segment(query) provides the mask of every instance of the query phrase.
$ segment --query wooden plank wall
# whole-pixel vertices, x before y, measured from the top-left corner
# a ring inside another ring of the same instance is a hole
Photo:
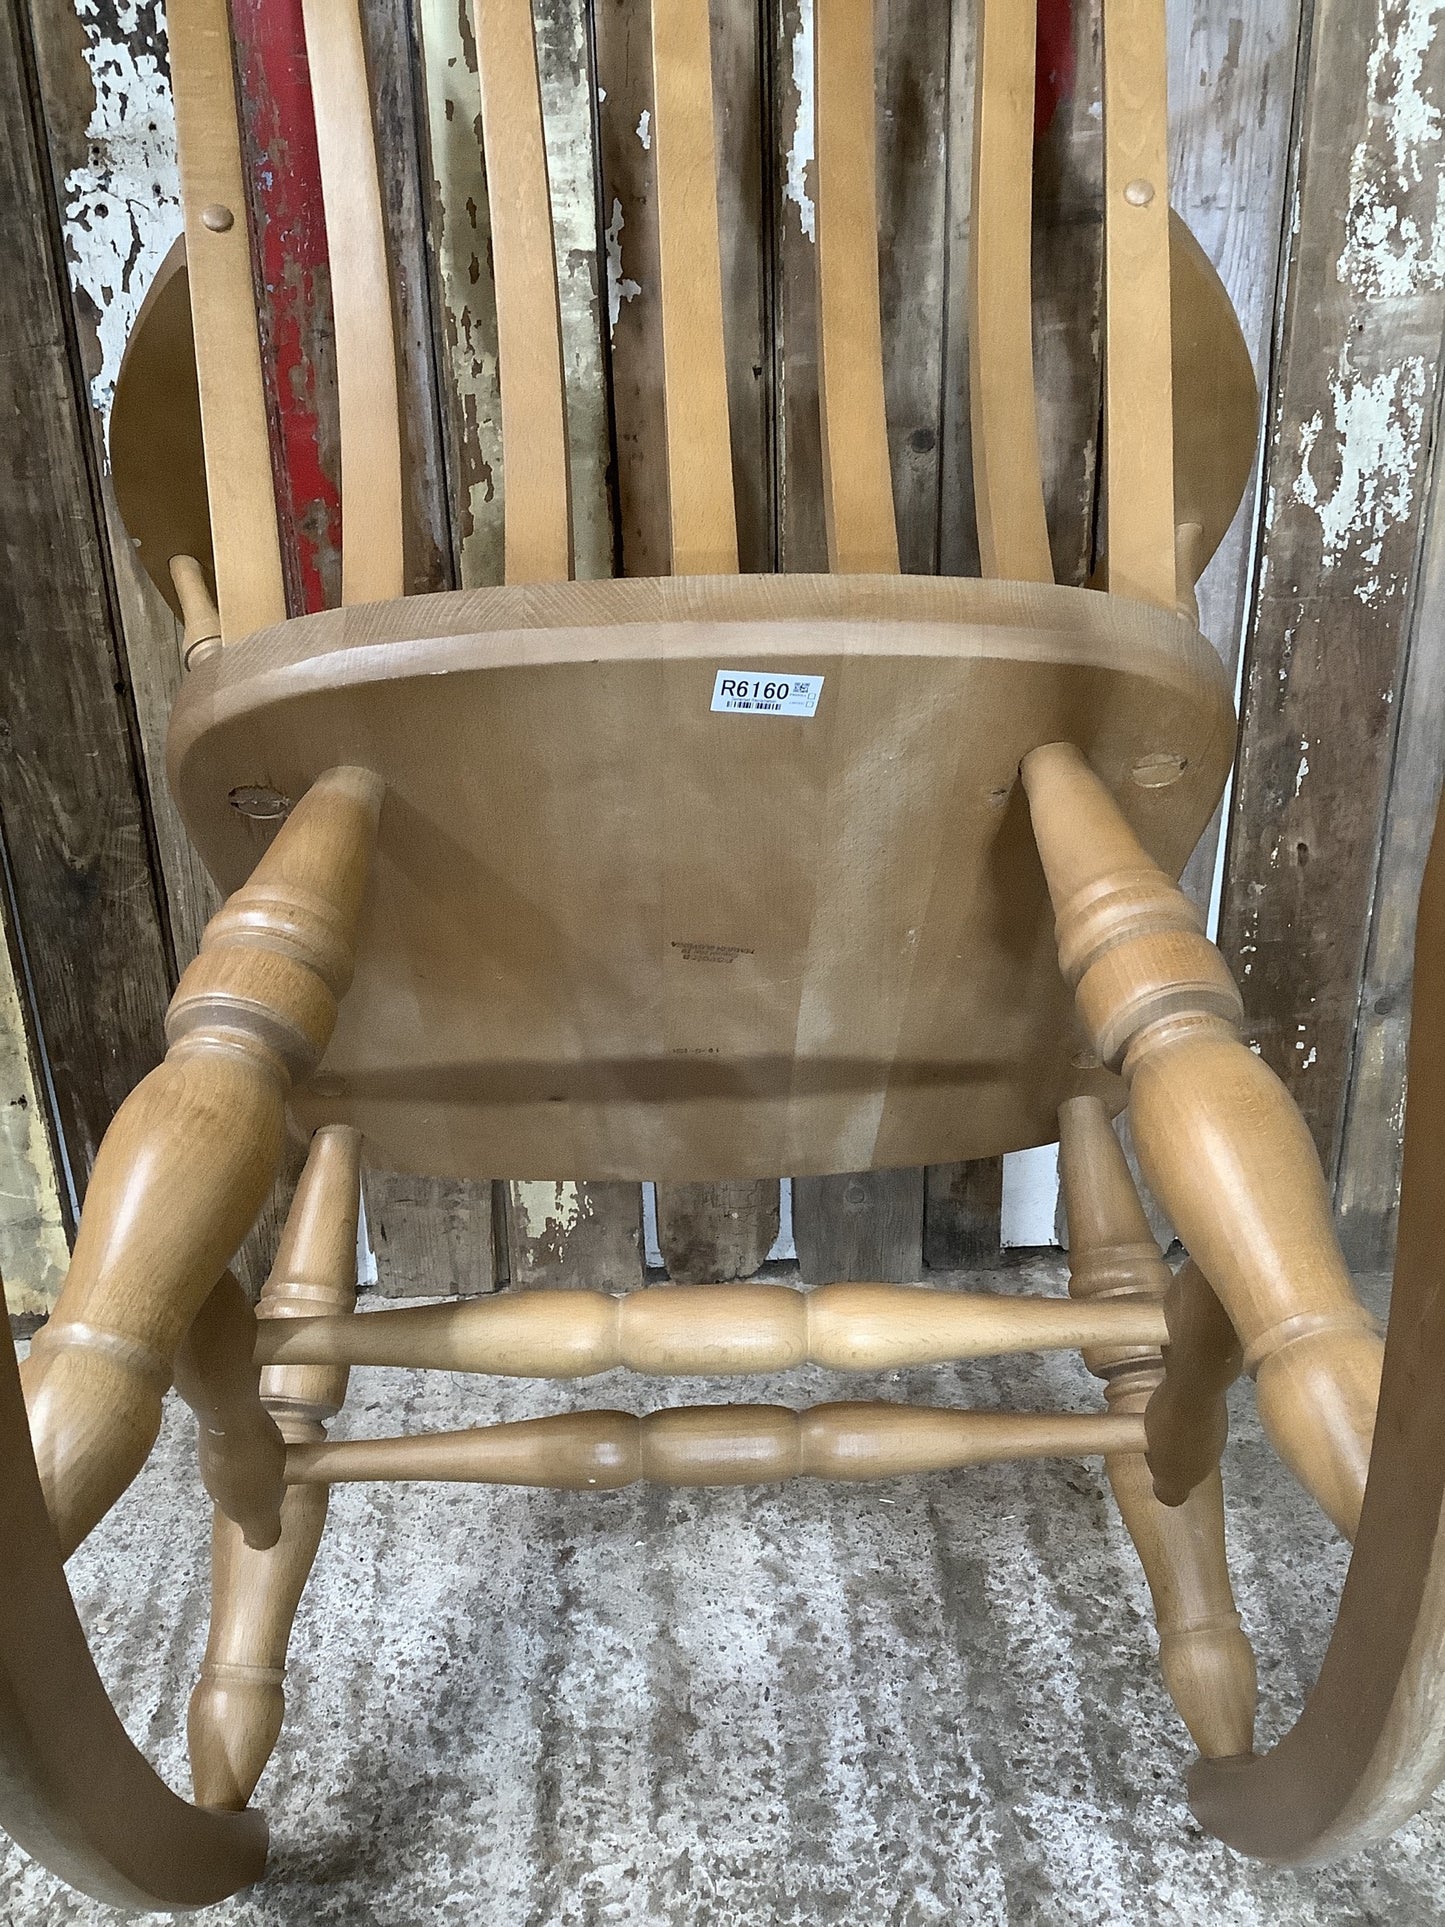
[[[1414,892],[1443,755],[1445,523],[1434,472],[1445,255],[1437,208],[1445,60],[1429,0],[1169,0],[1174,200],[1224,274],[1268,394],[1260,481],[1202,585],[1203,624],[1228,663],[1242,662],[1243,750],[1220,872],[1212,833],[1187,873],[1243,979],[1253,1040],[1300,1097],[1332,1174],[1352,1256],[1379,1264],[1393,1235]],[[15,1306],[40,1307],[55,1291],[71,1212],[114,1104],[158,1055],[164,998],[213,904],[165,794],[160,745],[179,670],[174,622],[140,573],[114,514],[101,428],[126,326],[178,224],[161,0],[5,0],[5,110],[6,374],[7,681],[0,777],[7,943],[0,973],[0,1255]],[[478,93],[468,0],[373,0],[366,12],[408,402],[409,578],[416,589],[499,580],[504,489]],[[535,0],[563,309],[579,574],[652,573],[666,568],[647,0]],[[823,566],[812,228],[811,0],[712,0],[729,385],[743,567],[797,570]],[[969,470],[966,306],[974,28],[969,0],[876,0],[880,250],[890,447],[904,568],[969,573],[978,566]],[[336,598],[337,444],[329,288],[297,0],[236,0],[237,43],[293,609]],[[1034,313],[1051,539],[1059,579],[1081,583],[1092,565],[1099,391],[1099,41],[1097,0],[1041,0]],[[489,1290],[500,1282],[636,1284],[644,1275],[643,1202],[636,1185],[442,1183],[370,1173],[366,1204],[383,1290]],[[792,1187],[793,1237],[804,1277],[907,1276],[997,1259],[1003,1178],[998,1163],[810,1180]],[[781,1215],[777,1185],[664,1188],[655,1201],[658,1252],[675,1278],[750,1276],[774,1246]],[[274,1237],[275,1212],[247,1251],[253,1280]]]

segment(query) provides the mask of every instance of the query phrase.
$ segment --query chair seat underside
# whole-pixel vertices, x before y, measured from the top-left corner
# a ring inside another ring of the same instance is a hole
[[[228,649],[189,677],[171,735],[174,783],[190,829],[223,889],[246,877],[268,832],[235,805],[300,797],[321,769],[355,761],[382,777],[387,793],[354,981],[327,1056],[297,1105],[306,1123],[352,1122],[384,1165],[455,1176],[738,1177],[939,1163],[1053,1140],[1059,1102],[1088,1078],[1057,961],[1046,889],[1016,771],[1038,743],[1075,739],[1111,787],[1153,858],[1176,875],[1218,799],[1234,726],[1219,660],[1186,621],[1139,603],[1044,585],[825,576],[579,583],[409,599],[296,620]],[[776,691],[815,678],[816,714],[744,713],[716,706],[729,671]]]

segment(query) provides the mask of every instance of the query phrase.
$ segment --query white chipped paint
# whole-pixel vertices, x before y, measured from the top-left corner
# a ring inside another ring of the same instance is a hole
[[[793,37],[791,71],[798,102],[793,131],[788,150],[784,200],[797,207],[800,230],[809,241],[816,241],[816,210],[807,186],[807,171],[815,159],[814,34],[814,0],[800,0],[798,27]]]
[[[101,362],[91,378],[91,399],[104,420],[108,415],[127,334],[156,270],[182,228],[170,82],[153,51],[136,52],[155,13],[140,0],[77,0],[76,12],[84,34],[84,52],[94,91],[94,104],[87,128],[88,151],[85,163],[68,171],[63,186],[63,229],[70,276],[77,296],[94,311]]]
[[[645,151],[650,151],[651,145],[650,110],[644,107],[640,116],[636,131],[640,143]]]
[[[1338,264],[1341,281],[1366,298],[1400,298],[1445,286],[1445,176],[1440,167],[1442,109],[1427,93],[1426,61],[1439,30],[1445,0],[1377,0],[1374,39],[1368,69],[1369,126],[1351,156],[1346,243]],[[1418,195],[1413,208],[1407,206],[1414,189],[1427,182],[1433,184],[1434,206],[1423,219]]]
[[[623,301],[630,301],[642,292],[640,284],[624,275],[623,269],[621,240],[624,218],[620,199],[613,197],[611,216],[604,235],[606,252],[609,320],[609,338],[614,337]]]
[[[572,1182],[524,1181],[516,1184],[514,1194],[516,1207],[525,1225],[526,1236],[533,1239],[553,1238],[562,1239],[575,1227],[582,1212],[578,1185]]]
[[[1329,421],[1319,410],[1298,430],[1299,471],[1292,486],[1293,500],[1313,510],[1319,521],[1323,564],[1327,570],[1349,558],[1363,569],[1353,592],[1365,604],[1376,603],[1399,585],[1380,571],[1384,540],[1391,529],[1410,520],[1425,419],[1426,369],[1421,357],[1405,357],[1395,365],[1369,377],[1354,371],[1349,342],[1345,343],[1330,381]]]
[[[1308,774],[1310,769],[1308,758],[1309,742],[1307,738],[1301,737],[1300,742],[1300,759],[1295,778],[1293,794],[1296,799],[1300,796],[1304,780]]]

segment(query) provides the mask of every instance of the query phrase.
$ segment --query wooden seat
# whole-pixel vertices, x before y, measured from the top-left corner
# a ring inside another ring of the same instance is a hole
[[[925,578],[710,577],[509,588],[404,600],[302,618],[211,658],[189,678],[172,726],[172,780],[199,847],[223,887],[239,886],[254,863],[259,831],[230,801],[249,794],[300,796],[326,767],[363,760],[388,790],[352,985],[316,1082],[298,1101],[308,1123],[355,1123],[384,1165],[461,1176],[723,1178],[847,1170],[985,1156],[1055,1139],[1058,1104],[1080,1086],[1079,1051],[1018,772],[1027,751],[1068,731],[1084,739],[1153,857],[1175,874],[1213,811],[1228,764],[1234,725],[1220,660],[1182,617],[1076,589]],[[815,715],[736,713],[713,706],[730,671],[770,690],[801,674],[820,682]]]
[[[225,0],[173,0],[170,15],[187,233],[143,316],[116,402],[117,488],[145,562],[186,622],[187,678],[171,722],[172,788],[225,900],[170,1005],[167,1058],[127,1099],[97,1157],[65,1292],[22,1372],[40,1494],[21,1477],[13,1589],[61,1599],[60,1565],[144,1464],[171,1380],[197,1414],[214,1521],[212,1630],[189,1724],[198,1811],[174,1804],[103,1716],[65,1615],[0,1614],[4,1676],[45,1674],[0,1720],[0,1819],[78,1884],[107,1897],[193,1905],[254,1876],[263,1843],[246,1810],[281,1726],[286,1645],[337,1480],[439,1478],[604,1491],[643,1477],[671,1485],[881,1477],[1054,1452],[1100,1454],[1156,1601],[1163,1677],[1199,1750],[1196,1809],[1225,1840],[1277,1859],[1307,1859],[1377,1838],[1426,1796],[1445,1763],[1439,1687],[1445,1408],[1430,1257],[1440,1241],[1430,1162],[1445,1128],[1434,1010],[1413,1063],[1399,1298],[1377,1428],[1382,1343],[1352,1292],[1310,1136],[1281,1084],[1242,1041],[1240,994],[1176,879],[1222,793],[1234,727],[1223,668],[1196,626],[1193,586],[1236,509],[1254,453],[1254,379],[1219,279],[1168,207],[1161,0],[1104,0],[1104,474],[1093,586],[1054,584],[1035,409],[1029,288],[1035,11],[1020,0],[980,0],[971,277],[972,448],[982,579],[899,574],[878,299],[871,0],[816,8],[816,306],[827,575],[739,574],[706,0],[657,0],[650,46],[669,576],[577,582],[563,357],[543,120],[529,0],[485,0],[475,12],[504,420],[505,582],[408,598],[403,398],[362,22],[355,0],[304,0],[334,294],[343,527],[340,607],[306,615],[289,602],[271,461]],[[530,1294],[352,1316],[361,1159],[431,1174],[725,1179],[969,1158],[1058,1140],[1070,1237],[1068,1301],[846,1284]],[[327,1440],[351,1370],[379,1363],[568,1378],[618,1366],[663,1373],[878,1369],[1046,1347],[1077,1348],[1105,1385],[1105,1412],[1013,1415],[848,1400],[807,1411],[739,1404],[634,1415],[597,1411],[433,1437]],[[1275,1446],[1358,1552],[1317,1696],[1281,1747],[1253,1758],[1255,1667],[1228,1582],[1220,1474],[1224,1387],[1244,1368]],[[264,1200],[294,1119],[315,1133],[280,1251],[255,1313],[226,1267]],[[1142,1169],[1192,1259],[1171,1279],[1110,1119],[1127,1102]],[[1445,892],[1438,858],[1426,886],[1418,983],[1438,1002]],[[107,1751],[96,1781],[55,1748],[52,1728],[83,1713]],[[0,1430],[21,1438],[17,1385],[0,1370]],[[137,1854],[121,1821],[133,1808],[155,1837]]]

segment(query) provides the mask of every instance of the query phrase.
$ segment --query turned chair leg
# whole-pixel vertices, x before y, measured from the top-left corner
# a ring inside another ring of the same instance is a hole
[[[1053,744],[1032,752],[1021,765],[1037,843],[1054,908],[1061,968],[1075,990],[1080,1017],[1102,1062],[1126,1077],[1134,1138],[1145,1177],[1220,1300],[1243,1344],[1245,1369],[1256,1375],[1260,1415],[1276,1450],[1348,1537],[1359,1522],[1384,1350],[1379,1336],[1356,1296],[1334,1233],[1329,1197],[1309,1131],[1280,1079],[1241,1041],[1242,1005],[1237,987],[1189,901],[1148,856],[1105,785],[1073,745]]]
[[[292,1625],[325,1528],[329,1487],[322,1485],[290,1486],[282,1503],[280,1539],[266,1551],[247,1544],[239,1527],[217,1508],[213,1518],[211,1624],[205,1659],[190,1705],[188,1731],[195,1798],[204,1807],[245,1808],[276,1743],[284,1717],[284,1670]],[[258,1311],[258,1318],[327,1317],[354,1309],[360,1178],[360,1134],[339,1125],[317,1132]],[[346,1366],[269,1366],[262,1371],[261,1397],[288,1444],[317,1443],[325,1439],[325,1422],[341,1409],[349,1379]]]
[[[309,1074],[324,1050],[352,970],[358,923],[383,789],[380,779],[361,769],[338,769],[321,776],[296,807],[251,876],[208,925],[199,954],[182,977],[167,1014],[167,1058],[127,1097],[100,1146],[65,1287],[49,1322],[37,1336],[23,1375],[37,1465],[64,1554],[74,1549],[135,1476],[153,1444],[178,1347],[264,1202],[282,1151],[286,1097],[294,1081]]]
[[[1160,1641],[1160,1665],[1169,1693],[1203,1757],[1228,1757],[1252,1751],[1256,1690],[1255,1660],[1235,1606],[1226,1563],[1222,1486],[1217,1468],[1175,1509],[1157,1500],[1142,1452],[1109,1454],[1105,1466],[1121,1515],[1135,1545],[1153,1598]],[[1070,1293],[1078,1298],[1160,1296],[1171,1278],[1155,1244],[1124,1155],[1101,1100],[1086,1096],[1066,1101],[1060,1112],[1062,1186],[1069,1233]],[[1085,1351],[1085,1362],[1103,1381],[1111,1413],[1141,1413],[1164,1375],[1160,1353],[1148,1347],[1110,1345]]]

